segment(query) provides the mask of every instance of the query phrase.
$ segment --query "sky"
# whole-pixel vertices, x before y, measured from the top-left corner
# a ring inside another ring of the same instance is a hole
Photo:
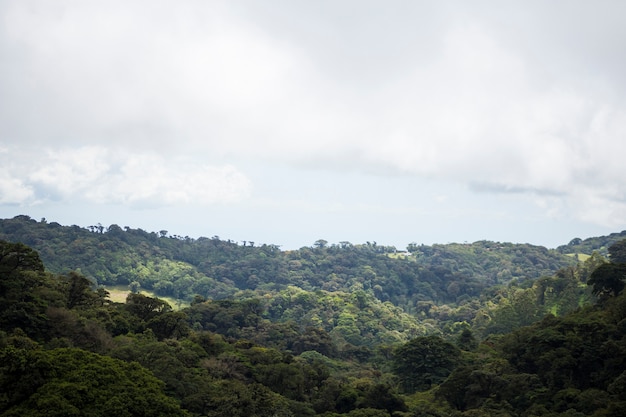
[[[279,245],[283,250],[311,246],[316,241],[364,243],[370,241],[403,249],[410,243],[425,244],[490,240],[556,247],[573,239],[604,235],[626,228],[626,2],[602,0],[505,1],[231,0],[106,0],[0,0],[0,219],[22,214],[67,225],[116,225],[196,238],[202,236]]]

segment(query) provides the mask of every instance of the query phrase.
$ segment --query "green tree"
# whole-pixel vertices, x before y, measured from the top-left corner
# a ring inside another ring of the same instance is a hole
[[[626,263],[626,238],[611,245],[608,250],[610,257],[610,261],[613,263]]]
[[[167,312],[157,315],[146,323],[146,326],[153,331],[154,335],[160,340],[171,338],[177,339],[189,335],[189,326],[187,322],[188,318],[186,314],[180,311],[175,312]]]
[[[469,328],[464,328],[457,338],[456,343],[459,348],[466,351],[470,351],[474,350],[478,347],[478,343],[475,338],[472,332]]]
[[[92,282],[78,272],[72,271],[65,277],[67,288],[67,307],[70,309],[80,306],[90,306],[97,298],[97,294],[92,291]]]
[[[359,407],[362,408],[381,409],[385,410],[390,414],[396,411],[407,411],[407,407],[402,398],[394,393],[389,385],[378,383],[372,385],[365,391],[364,396],[359,402]]]
[[[131,293],[127,295],[126,303],[126,307],[129,312],[137,316],[142,320],[147,321],[155,317],[160,314],[172,311],[171,306],[165,301],[157,298],[149,297],[141,294]]]
[[[63,295],[51,282],[51,276],[44,271],[44,267],[37,252],[23,244],[0,241],[0,329],[7,331],[19,328],[26,332],[31,337],[42,340],[46,331],[46,323],[45,312],[48,302],[53,302],[59,304],[64,304]]]
[[[319,240],[315,241],[314,246],[315,248],[322,249],[326,248],[329,242],[323,239],[317,239]]]
[[[132,281],[129,285],[130,292],[134,294],[139,293],[140,287],[141,287],[140,283],[136,281]]]
[[[148,371],[136,363],[129,363],[77,349],[63,349],[27,351],[11,348],[0,351],[1,362],[0,373],[4,395],[4,399],[0,404],[0,412],[4,416],[112,416],[151,416],[158,417],[187,415],[174,400],[166,396],[163,391],[163,383],[157,379]]]
[[[0,241],[0,277],[7,277],[16,271],[22,271],[26,270],[44,272],[44,266],[37,252],[26,245],[21,243],[11,243],[4,241]]]
[[[45,280],[44,267],[37,252],[25,245],[20,243],[11,243],[0,240],[0,297],[13,300],[20,300],[28,298],[33,289],[43,284]]]
[[[623,290],[626,284],[626,264],[607,263],[600,265],[597,269],[593,271],[587,283],[589,285],[593,286],[593,294],[603,297],[606,296],[616,296]]]
[[[393,370],[399,377],[403,387],[406,392],[420,391],[429,389],[433,385],[442,382],[454,369],[460,361],[460,352],[457,347],[437,336],[426,336],[415,338],[396,349],[393,356]]]

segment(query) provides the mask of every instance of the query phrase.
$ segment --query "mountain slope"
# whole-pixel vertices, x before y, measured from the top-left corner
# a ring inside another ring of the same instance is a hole
[[[395,248],[372,244],[354,245],[344,241],[338,245],[317,244],[294,251],[282,251],[274,245],[253,246],[249,243],[242,245],[216,237],[195,239],[166,236],[166,232],[156,233],[116,226],[84,228],[36,221],[25,215],[0,221],[0,239],[27,244],[37,250],[50,271],[60,273],[77,269],[101,285],[127,284],[135,282],[160,294],[189,299],[196,294],[212,298],[223,298],[241,290],[284,289],[288,285],[295,285],[308,290],[351,290],[357,283],[381,300],[402,304],[408,299],[419,299],[418,295],[440,302],[454,302],[459,294],[478,295],[485,287],[517,280],[551,275],[562,267],[574,265],[575,261],[559,252],[534,245],[487,242],[425,246],[409,245],[413,252],[408,256],[390,256],[397,252]]]

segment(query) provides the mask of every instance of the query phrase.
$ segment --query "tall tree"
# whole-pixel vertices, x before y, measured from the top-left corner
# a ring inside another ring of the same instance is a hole
[[[626,238],[615,243],[608,248],[608,250],[610,257],[610,261],[613,263],[626,263]]]
[[[393,370],[400,378],[404,389],[408,392],[413,392],[417,390],[427,390],[434,384],[441,383],[456,367],[460,358],[460,350],[450,343],[437,336],[426,336],[415,338],[398,348],[395,352],[393,358]]]
[[[164,416],[185,416],[186,414],[175,401],[164,394],[164,384],[137,363],[127,363],[123,361],[77,349],[31,350],[8,348],[0,351],[0,385],[4,397],[0,405],[0,413],[4,416],[131,416],[135,415],[159,417]]]
[[[593,286],[592,292],[596,295],[601,296],[616,296],[623,290],[626,284],[626,264],[607,263],[599,266],[596,270],[593,271],[587,283]]]

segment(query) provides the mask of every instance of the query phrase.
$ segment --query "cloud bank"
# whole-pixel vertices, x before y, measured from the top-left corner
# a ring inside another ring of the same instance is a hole
[[[246,198],[250,191],[250,181],[247,177],[232,166],[199,165],[182,158],[167,158],[155,153],[131,154],[95,146],[73,149],[55,150],[42,154],[38,151],[25,155],[18,150],[0,152],[0,193],[4,204],[36,205],[51,201],[80,201],[99,204],[120,204],[135,207],[157,207],[193,203],[203,205],[236,202]],[[27,167],[11,162],[16,155],[19,159],[31,161]]]
[[[621,21],[626,6],[616,1],[494,2],[365,2],[278,2],[124,1],[99,2],[66,0],[54,2],[11,0],[0,3],[0,64],[0,123],[3,147],[0,174],[0,203],[17,204],[71,198],[128,205],[210,204],[248,199],[256,183],[244,173],[247,160],[287,166],[294,170],[353,171],[382,176],[404,175],[460,183],[477,193],[524,194],[549,215],[563,215],[611,226],[622,225],[626,207],[626,166],[621,159],[626,149],[626,56],[626,28]]]

